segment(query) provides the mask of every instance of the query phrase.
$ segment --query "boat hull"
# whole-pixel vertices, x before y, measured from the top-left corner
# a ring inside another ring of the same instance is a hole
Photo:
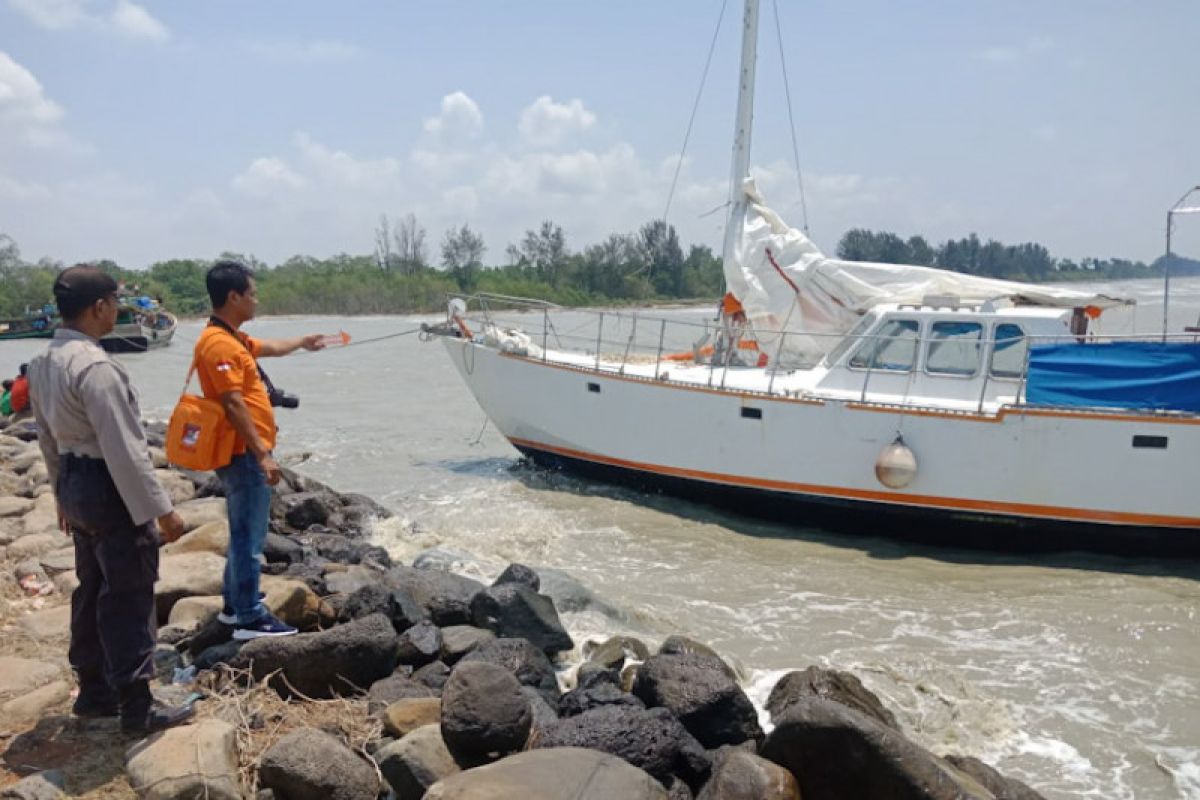
[[[686,496],[794,524],[992,549],[1077,549],[1170,555],[1200,553],[1200,502],[1188,483],[1188,455],[1200,449],[1200,421],[1194,418],[1064,412],[1042,409],[1015,409],[992,415],[949,413],[839,401],[807,401],[707,389],[528,359],[449,337],[445,344],[466,383],[501,433],[537,463],[640,488]],[[875,479],[875,460],[901,433],[916,455],[919,471],[911,484],[901,489],[886,488]],[[1165,446],[1148,448],[1134,445],[1149,438]]]
[[[139,353],[169,345],[174,333],[174,326],[166,329],[154,329],[147,326],[134,325],[120,325],[111,333],[101,338],[100,345],[106,351],[112,353]]]

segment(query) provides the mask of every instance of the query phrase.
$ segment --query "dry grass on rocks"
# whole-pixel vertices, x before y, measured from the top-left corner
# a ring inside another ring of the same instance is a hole
[[[198,717],[219,719],[234,726],[237,732],[241,782],[244,796],[254,796],[258,788],[258,766],[264,753],[289,732],[303,728],[319,729],[340,739],[353,750],[375,765],[366,748],[368,742],[380,738],[382,731],[381,722],[369,714],[365,697],[318,700],[306,698],[284,699],[268,685],[273,675],[255,683],[247,670],[235,670],[221,664],[218,669],[201,677],[201,684],[207,698],[198,704]]]

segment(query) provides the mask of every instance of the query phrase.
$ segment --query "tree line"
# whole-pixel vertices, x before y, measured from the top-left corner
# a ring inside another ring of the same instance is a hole
[[[1150,264],[1118,258],[1102,259],[1089,257],[1078,261],[1054,258],[1044,246],[1034,243],[1007,245],[995,240],[981,241],[974,232],[965,238],[948,240],[935,247],[919,234],[906,239],[892,232],[876,232],[864,229],[851,229],[840,239],[836,252],[840,259],[858,261],[921,265],[992,278],[1026,282],[1090,281],[1161,277],[1168,265],[1173,274],[1200,274],[1200,262],[1175,255],[1160,257]]]
[[[339,254],[323,260],[301,254],[271,266],[251,256],[227,252],[217,258],[239,258],[257,272],[261,314],[381,314],[440,310],[451,292],[480,292],[538,298],[565,305],[635,304],[661,301],[714,299],[725,291],[720,257],[706,245],[691,245],[685,250],[674,227],[654,219],[630,234],[613,234],[576,252],[569,247],[562,227],[547,220],[504,248],[501,265],[484,261],[488,250],[482,236],[466,224],[446,230],[433,256],[426,230],[412,214],[394,220],[381,216],[375,231],[373,252],[364,255]],[[835,251],[842,259],[925,265],[991,277],[1028,281],[1097,280],[1161,276],[1168,262],[1162,257],[1150,265],[1118,259],[1073,261],[1053,258],[1044,246],[1031,243],[1012,246],[973,235],[934,246],[918,235],[905,239],[893,233],[854,229],[844,234]],[[203,278],[212,261],[203,259],[169,259],[136,270],[103,258],[94,262],[136,292],[161,299],[165,307],[183,315],[202,315],[209,307]],[[33,264],[23,261],[16,241],[0,232],[0,317],[14,317],[52,301],[53,277],[66,265],[44,258]],[[1200,262],[1173,256],[1172,274],[1200,274]]]

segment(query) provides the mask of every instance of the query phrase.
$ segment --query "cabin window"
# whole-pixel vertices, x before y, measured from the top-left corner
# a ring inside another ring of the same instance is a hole
[[[925,363],[926,371],[930,373],[959,376],[973,376],[978,372],[981,359],[982,325],[974,322],[940,321],[931,325]]]
[[[919,323],[914,320],[889,320],[879,330],[877,334],[862,341],[850,360],[849,365],[854,368],[899,371],[910,371],[915,364],[919,337]]]
[[[1010,323],[996,325],[994,337],[995,341],[990,370],[992,376],[1002,378],[1019,378],[1024,371],[1028,346],[1028,342],[1021,327]]]

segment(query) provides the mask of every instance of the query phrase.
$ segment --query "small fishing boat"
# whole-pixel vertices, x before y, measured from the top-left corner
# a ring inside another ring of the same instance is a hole
[[[38,338],[50,338],[53,334],[54,330],[58,323],[56,310],[51,304],[35,312],[29,311],[22,317],[7,319],[0,319],[0,341],[7,340]]]
[[[175,316],[161,307],[158,302],[148,297],[120,297],[117,318],[113,331],[101,338],[100,344],[106,351],[114,353],[137,353],[170,345],[178,322]]]

